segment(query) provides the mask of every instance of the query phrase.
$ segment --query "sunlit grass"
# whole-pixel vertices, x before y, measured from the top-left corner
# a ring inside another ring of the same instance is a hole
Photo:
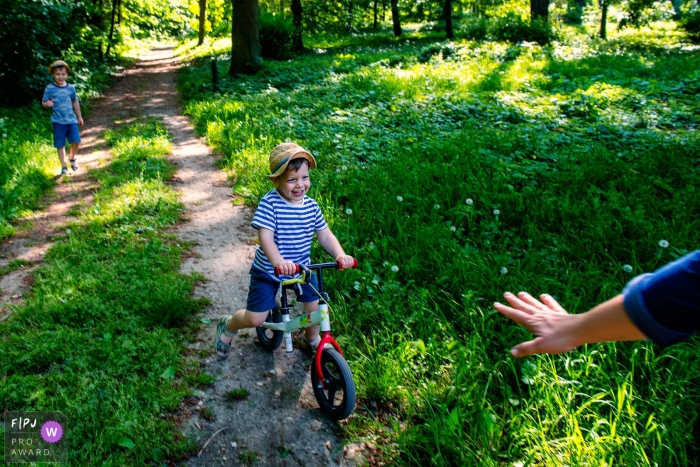
[[[178,273],[185,246],[169,230],[180,218],[182,207],[177,192],[164,182],[174,170],[164,156],[170,147],[166,131],[157,121],[147,120],[107,134],[107,139],[116,156],[110,166],[89,173],[103,184],[91,205],[83,207],[75,220],[66,226],[46,255],[44,265],[33,272],[34,283],[26,301],[10,319],[0,324],[0,410],[52,410],[66,412],[70,425],[66,433],[71,465],[133,465],[151,463],[156,449],[175,459],[191,451],[193,444],[178,432],[172,417],[183,397],[191,393],[191,386],[211,383],[209,375],[202,377],[199,365],[182,357],[186,339],[199,329],[188,320],[205,302],[189,298],[197,277]],[[134,448],[124,447],[123,439],[128,439]]]
[[[528,334],[496,315],[490,305],[506,290],[554,293],[570,311],[581,312],[618,293],[629,279],[699,247],[698,146],[698,102],[700,55],[680,48],[673,37],[656,31],[650,44],[622,34],[607,43],[576,34],[549,48],[486,42],[390,40],[380,34],[335,42],[328,37],[311,40],[329,51],[282,62],[268,62],[258,75],[221,81],[219,94],[210,94],[208,66],[194,66],[181,72],[181,88],[189,100],[187,108],[198,128],[223,156],[222,165],[236,175],[234,190],[252,205],[272,186],[264,176],[269,149],[289,138],[314,152],[320,167],[312,173],[312,193],[346,251],[360,259],[361,269],[328,277],[335,313],[334,325],[357,380],[362,417],[350,423],[348,434],[383,445],[388,462],[419,465],[690,465],[699,460],[696,446],[700,361],[687,356],[698,348],[695,340],[664,352],[649,343],[592,345],[562,356],[512,360],[506,350]],[[659,248],[659,239],[668,239],[671,248]]]

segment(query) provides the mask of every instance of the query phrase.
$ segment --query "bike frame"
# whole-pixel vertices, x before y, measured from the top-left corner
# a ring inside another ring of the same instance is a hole
[[[303,266],[297,265],[297,269],[301,271],[301,277],[283,281],[280,285],[280,311],[283,321],[279,323],[264,322],[261,327],[284,333],[285,348],[288,353],[293,351],[291,336],[291,332],[316,325],[320,325],[320,341],[314,359],[314,364],[321,386],[325,390],[325,382],[322,376],[321,354],[326,345],[330,344],[342,355],[343,353],[339,345],[332,336],[328,306],[328,296],[323,287],[322,269],[329,268],[338,268],[338,263],[325,263]],[[290,308],[288,302],[286,291],[292,290],[296,287],[300,288],[300,284],[306,283],[313,269],[316,273],[318,282],[319,306],[318,310],[310,313],[306,313],[293,319],[289,319]]]

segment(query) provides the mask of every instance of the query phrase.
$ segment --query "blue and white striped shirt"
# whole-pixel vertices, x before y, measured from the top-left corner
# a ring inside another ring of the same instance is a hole
[[[310,264],[310,255],[311,245],[314,233],[329,228],[316,201],[305,195],[301,204],[293,204],[281,197],[274,188],[261,199],[254,215],[251,225],[256,229],[263,228],[274,231],[274,241],[282,257],[297,264]],[[276,281],[282,280],[274,275],[274,269],[261,247],[258,246],[253,263],[252,268],[265,272]]]

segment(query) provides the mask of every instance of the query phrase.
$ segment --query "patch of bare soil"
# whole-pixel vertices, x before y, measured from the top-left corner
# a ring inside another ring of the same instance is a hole
[[[81,167],[75,173],[69,168],[69,176],[65,177],[56,176],[57,185],[52,193],[46,196],[42,201],[44,208],[25,219],[19,227],[19,234],[12,238],[4,240],[0,245],[0,268],[8,265],[10,261],[18,259],[26,260],[29,264],[11,273],[0,276],[0,321],[9,318],[14,306],[22,303],[24,295],[32,283],[31,273],[42,261],[44,256],[52,244],[53,236],[64,231],[65,226],[71,219],[70,213],[74,209],[91,203],[95,191],[100,187],[86,175],[89,169],[99,167],[110,154],[106,148],[103,136],[104,131],[113,127],[115,119],[129,119],[138,115],[128,100],[134,77],[139,75],[139,70],[132,68],[121,73],[107,93],[93,104],[91,111],[85,117],[85,127],[81,129],[82,143],[76,159]],[[51,118],[48,111],[45,118]]]
[[[182,461],[181,466],[244,465],[305,466],[348,465],[355,462],[343,457],[343,440],[338,435],[339,425],[324,417],[318,408],[310,386],[310,355],[298,350],[288,355],[282,348],[270,354],[258,346],[254,329],[240,331],[228,360],[219,360],[214,351],[215,328],[219,317],[245,307],[249,280],[249,271],[255,247],[250,240],[258,236],[249,225],[252,213],[244,206],[235,206],[224,174],[214,166],[216,159],[182,114],[175,86],[175,76],[179,66],[170,49],[151,51],[136,67],[143,69],[146,78],[144,114],[164,119],[173,137],[174,148],[171,159],[178,167],[174,185],[181,191],[189,220],[177,229],[182,240],[196,242],[193,254],[183,262],[182,273],[200,272],[209,279],[195,290],[195,296],[209,298],[212,304],[199,319],[209,320],[209,324],[202,324],[198,342],[191,346],[203,369],[216,378],[214,384],[180,405],[184,434],[197,439],[201,454]],[[248,398],[229,401],[227,392],[241,387],[249,392]]]
[[[211,321],[202,325],[198,341],[191,345],[192,355],[196,355],[202,368],[216,378],[213,385],[182,402],[179,412],[183,433],[198,440],[200,453],[180,462],[182,466],[244,465],[315,466],[355,465],[365,452],[361,445],[343,446],[338,424],[329,420],[320,412],[310,386],[311,355],[299,350],[287,355],[281,348],[271,354],[258,347],[254,329],[244,330],[234,339],[232,351],[227,360],[219,360],[214,351],[213,339],[218,318],[245,306],[249,277],[248,273],[253,257],[255,232],[249,225],[252,214],[248,208],[234,206],[224,173],[214,167],[215,158],[183,115],[175,83],[179,64],[170,47],[150,51],[128,70],[93,108],[82,132],[83,144],[78,157],[81,168],[76,174],[61,180],[54,193],[45,200],[46,210],[33,215],[32,228],[0,246],[0,267],[18,257],[32,264],[0,278],[0,319],[7,314],[8,304],[19,303],[31,280],[31,272],[51,245],[52,236],[64,229],[72,208],[91,202],[91,195],[97,187],[86,175],[86,169],[96,167],[109,155],[101,135],[118,120],[124,122],[143,116],[162,118],[173,138],[173,152],[170,159],[179,168],[172,185],[181,191],[188,221],[179,226],[177,233],[185,241],[196,242],[193,253],[182,265],[182,273],[200,272],[209,279],[195,290],[195,296],[210,298],[212,305],[196,320]],[[248,397],[240,400],[227,400],[227,392],[240,388],[248,390]]]

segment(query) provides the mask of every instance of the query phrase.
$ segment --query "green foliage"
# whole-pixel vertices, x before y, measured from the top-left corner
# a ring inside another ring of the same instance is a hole
[[[486,39],[488,34],[488,23],[485,18],[469,17],[469,18],[461,22],[458,28],[458,32],[459,36],[469,40],[481,41]]]
[[[0,96],[0,106],[25,104],[29,99],[40,97],[44,87],[47,83],[47,67],[53,60],[63,57],[62,52],[69,49],[74,39],[79,33],[80,23],[77,19],[85,15],[84,5],[80,2],[75,2],[68,0],[49,0],[45,1],[17,1],[3,2],[2,14],[0,14],[0,86],[7,91]]]
[[[693,13],[688,15],[680,20],[679,23],[693,42],[700,43],[700,8]]]
[[[24,212],[34,209],[42,196],[53,184],[53,177],[60,166],[56,152],[51,143],[52,133],[48,114],[42,111],[38,105],[10,110],[0,109],[0,239],[15,234],[10,222],[19,219]]]
[[[278,15],[267,13],[261,13],[259,17],[259,34],[262,56],[267,59],[283,59],[288,57],[291,51],[294,28],[290,18],[282,15]]]
[[[230,401],[241,400],[249,398],[249,391],[241,386],[240,388],[230,390],[226,394],[226,399]]]
[[[385,463],[396,465],[693,465],[700,458],[694,432],[698,419],[700,372],[697,339],[663,351],[647,342],[588,346],[562,356],[511,359],[506,350],[529,335],[494,312],[490,304],[506,290],[553,293],[572,312],[581,312],[618,293],[629,279],[697,248],[700,176],[698,151],[700,54],[676,46],[650,47],[626,34],[606,42],[513,46],[505,43],[456,41],[445,60],[442,42],[432,45],[410,34],[398,42],[381,34],[359,45],[334,48],[325,37],[307,40],[331,51],[284,62],[267,62],[257,76],[222,81],[220,95],[206,88],[207,66],[194,66],[179,73],[188,112],[235,177],[234,192],[252,205],[272,187],[264,176],[269,149],[289,138],[314,152],[320,167],[311,173],[312,193],[344,249],[360,260],[359,269],[326,276],[334,313],[334,330],[355,375],[360,399],[368,402],[346,428],[352,438],[371,439],[382,448]],[[324,261],[322,249],[314,248],[313,259]],[[669,240],[670,249],[659,248],[660,239]],[[662,30],[657,41],[669,40]]]
[[[58,410],[66,412],[71,422],[67,440],[71,465],[138,465],[168,456],[176,458],[192,450],[192,443],[182,437],[169,416],[190,391],[181,377],[200,371],[198,363],[181,360],[185,346],[183,335],[199,328],[186,325],[203,303],[189,298],[196,278],[178,273],[183,247],[168,230],[178,221],[182,209],[177,193],[164,182],[169,170],[154,172],[142,170],[130,174],[117,165],[146,157],[131,155],[132,139],[153,139],[155,145],[164,132],[157,122],[147,121],[111,134],[110,144],[119,155],[115,164],[90,173],[99,180],[110,182],[95,194],[94,203],[83,210],[77,220],[56,237],[43,266],[35,271],[33,288],[26,301],[10,319],[0,324],[0,410]],[[147,157],[164,160],[163,152]]]
[[[566,13],[562,16],[562,20],[567,24],[576,25],[581,25],[583,22],[583,8],[576,3],[572,4],[569,4],[567,8]]]
[[[497,18],[491,25],[490,33],[493,38],[498,41],[519,42],[524,41],[537,43],[541,45],[546,45],[556,39],[556,35],[551,23],[542,19],[526,20],[520,15],[515,13],[509,13],[507,16]]]

